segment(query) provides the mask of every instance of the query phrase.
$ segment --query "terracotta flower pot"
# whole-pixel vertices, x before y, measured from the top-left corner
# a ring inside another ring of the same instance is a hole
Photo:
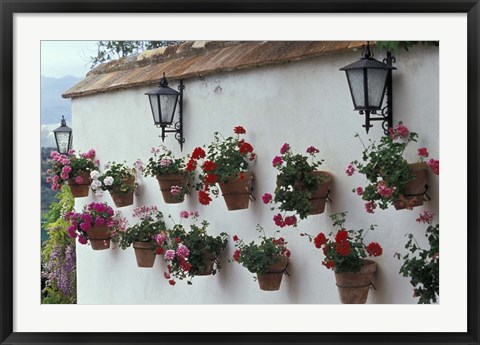
[[[365,259],[363,267],[359,272],[353,273],[351,272],[335,273],[336,283],[341,303],[344,304],[362,304],[366,303],[367,298],[373,275],[377,268],[377,265],[374,261]]]
[[[203,251],[203,260],[205,267],[203,270],[195,271],[192,273],[196,276],[203,276],[212,275],[215,262],[215,261],[217,257],[214,253]]]
[[[132,205],[133,203],[133,196],[134,192],[133,191],[127,192],[116,192],[110,191],[110,194],[113,200],[116,207],[118,208]]]
[[[325,181],[319,184],[316,191],[312,192],[310,199],[311,206],[311,210],[309,214],[312,215],[322,214],[325,210],[326,200],[328,193],[332,180],[332,176],[329,172],[323,171],[316,171],[313,173],[317,176],[321,175],[326,177]]]
[[[257,277],[259,284],[261,290],[268,291],[275,291],[279,290],[284,272],[288,263],[288,258],[285,256],[278,256],[276,262],[270,266],[267,272],[263,274],[257,273]]]
[[[154,266],[156,255],[153,244],[149,242],[142,242],[136,241],[138,242],[133,242],[133,246],[135,253],[137,264],[138,267],[145,268],[150,268]]]
[[[109,228],[105,225],[98,226],[94,224],[88,232],[88,236],[93,250],[102,250],[110,248],[111,234]]]
[[[87,197],[89,193],[90,185],[91,181],[90,174],[89,172],[81,172],[76,176],[74,177],[67,180],[68,185],[74,198],[85,197]],[[79,184],[75,180],[75,179],[78,175],[79,176],[83,179],[83,182]]]
[[[182,188],[186,187],[188,179],[188,175],[186,174],[166,175],[157,175],[156,177],[159,183],[160,188],[165,203],[169,204],[173,204],[180,203],[184,201],[184,193],[175,196],[171,194],[171,187],[178,186]]]
[[[400,195],[399,199],[394,201],[394,206],[396,210],[415,207],[423,205],[424,201],[423,197],[425,189],[428,167],[425,162],[420,162],[418,163],[409,164],[411,170],[415,177],[412,181],[408,182],[405,186],[405,190],[404,194]]]
[[[226,183],[219,183],[220,188],[226,204],[229,211],[235,210],[248,209],[249,203],[250,194],[252,189],[252,186],[254,175],[250,172],[243,173],[243,178],[237,177],[229,179]]]

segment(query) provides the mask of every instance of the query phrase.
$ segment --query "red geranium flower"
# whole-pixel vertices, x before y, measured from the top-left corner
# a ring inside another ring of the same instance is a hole
[[[345,242],[348,238],[348,232],[345,230],[343,229],[337,232],[335,239],[337,243],[341,243]]]
[[[156,254],[159,255],[160,255],[164,253],[164,249],[160,247],[159,246],[156,250]]]
[[[192,157],[191,158],[195,160],[202,158],[204,158],[206,155],[205,151],[200,147],[196,147],[192,153]]]
[[[320,232],[314,239],[314,243],[316,248],[321,248],[321,246],[327,243],[327,239],[324,233],[322,232]]]
[[[348,256],[351,252],[349,243],[345,241],[346,242],[337,243],[336,248],[336,252],[341,255],[344,256]]]
[[[374,256],[374,257],[382,255],[383,251],[382,247],[377,243],[375,242],[371,242],[367,247],[367,251],[370,256]]]
[[[263,200],[264,204],[267,204],[271,202],[273,197],[272,196],[270,193],[265,193],[262,197],[262,202]]]
[[[287,226],[291,226],[296,224],[297,222],[296,216],[294,215],[290,216],[285,217],[285,223]]]
[[[334,266],[334,262],[331,260],[327,261],[323,261],[322,264],[323,265],[328,269],[332,269]]]
[[[208,184],[212,184],[212,185],[216,183],[218,179],[217,175],[213,174],[206,174],[204,178],[204,182]]]
[[[319,153],[320,151],[316,148],[313,146],[311,146],[307,148],[306,152],[312,155],[316,154],[314,153]]]
[[[196,161],[193,159],[191,159],[187,162],[186,169],[191,172],[195,170],[197,165]]]
[[[236,242],[239,240],[238,236],[236,235],[233,236],[233,241]]]
[[[193,264],[191,264],[187,261],[186,260],[182,260],[180,264],[181,269],[186,272],[187,272],[191,269],[192,265]]]
[[[241,126],[238,126],[234,127],[234,133],[239,134],[245,134],[246,132],[246,130]]]
[[[431,169],[432,171],[435,175],[439,175],[439,161],[440,160],[430,159],[427,164]]]
[[[205,172],[209,172],[215,170],[217,166],[216,163],[213,162],[209,160],[206,160],[202,166],[202,168]]]
[[[239,149],[240,153],[245,154],[247,154],[253,152],[254,149],[252,145],[247,142],[242,142],[244,143],[239,143]]]
[[[238,262],[240,258],[241,252],[239,249],[236,249],[234,252],[233,257],[234,261],[237,261]]]
[[[286,224],[285,223],[281,214],[280,213],[276,215],[273,218],[274,221],[277,226],[281,227],[285,227]]]
[[[212,200],[209,195],[209,194],[204,191],[199,191],[198,194],[198,196],[200,204],[205,205],[209,205]]]
[[[424,148],[419,148],[418,151],[418,155],[422,157],[428,157],[429,155],[428,150],[427,152],[427,148],[423,147]]]
[[[173,280],[169,280],[169,284],[173,286],[177,283]]]

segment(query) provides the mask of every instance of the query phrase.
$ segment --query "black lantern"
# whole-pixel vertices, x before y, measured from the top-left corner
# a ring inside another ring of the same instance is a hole
[[[363,51],[361,59],[340,69],[346,72],[347,79],[355,110],[359,111],[361,115],[365,114],[365,124],[364,124],[367,134],[371,126],[369,121],[383,121],[382,126],[386,135],[393,124],[392,103],[392,70],[397,69],[391,65],[396,59],[392,57],[390,52],[387,52],[387,57],[382,63],[374,58],[368,42]],[[386,93],[387,99],[386,106],[382,108],[383,100]],[[377,111],[381,111],[378,117],[371,117],[371,114],[377,115]]]
[[[54,133],[56,143],[58,152],[61,154],[68,154],[72,146],[72,141],[73,133],[71,128],[66,125],[66,120],[65,120],[63,115],[62,114],[61,125],[61,126],[57,128],[53,131]]]
[[[161,79],[158,87],[147,92],[145,94],[149,96],[150,105],[153,116],[154,124],[162,129],[161,137],[163,142],[165,139],[165,133],[175,133],[175,137],[180,144],[181,150],[185,141],[183,137],[183,122],[182,118],[183,104],[183,91],[184,87],[182,79],[180,80],[179,91],[173,89],[168,87],[168,83],[164,73],[163,78]],[[174,116],[178,105],[179,113],[179,120],[174,123]]]

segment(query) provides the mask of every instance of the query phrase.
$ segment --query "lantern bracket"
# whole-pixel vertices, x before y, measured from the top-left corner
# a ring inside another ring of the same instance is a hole
[[[371,125],[371,121],[382,121],[382,126],[385,135],[389,135],[389,131],[393,126],[393,108],[392,93],[393,95],[392,86],[392,70],[388,70],[387,74],[387,78],[385,90],[385,105],[381,109],[379,114],[376,109],[371,111],[367,110],[366,111],[360,110],[359,113],[361,115],[365,115],[365,124],[361,126],[366,129],[366,133],[368,134],[369,128],[374,127]],[[396,62],[396,58],[392,55],[390,51],[387,51],[387,57],[383,59],[383,62],[391,67]],[[378,115],[378,117],[372,117],[372,115]]]

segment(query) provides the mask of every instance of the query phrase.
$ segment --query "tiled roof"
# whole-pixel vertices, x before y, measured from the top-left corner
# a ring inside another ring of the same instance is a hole
[[[367,42],[361,41],[188,41],[178,45],[170,46],[146,51],[100,65],[88,73],[86,78],[65,92],[61,97],[68,98],[80,97],[113,90],[152,85],[158,83],[164,72],[169,80],[187,79],[222,72],[253,68],[272,64],[276,64],[305,59],[361,47]]]

